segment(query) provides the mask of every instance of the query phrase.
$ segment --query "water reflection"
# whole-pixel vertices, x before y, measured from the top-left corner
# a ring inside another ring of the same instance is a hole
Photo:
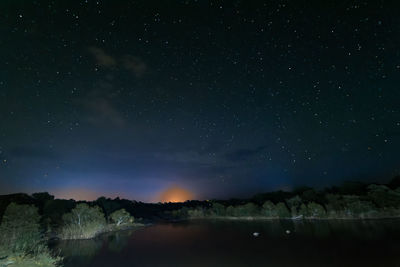
[[[59,252],[64,258],[66,263],[70,266],[89,266],[92,259],[100,250],[103,246],[103,239],[94,238],[96,239],[82,240],[69,240],[58,243],[54,246],[54,250]]]
[[[159,224],[136,231],[125,231],[108,234],[93,240],[59,242],[56,248],[61,249],[61,253],[66,259],[65,266],[194,266],[349,266],[397,266],[400,261],[400,228],[398,220],[375,220],[353,221],[348,220],[294,221],[289,220],[253,221],[196,221],[167,224]],[[261,236],[253,237],[252,232],[259,232]]]

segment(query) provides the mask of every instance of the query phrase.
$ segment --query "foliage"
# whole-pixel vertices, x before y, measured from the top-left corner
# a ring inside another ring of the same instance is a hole
[[[326,217],[326,212],[322,205],[319,204],[314,202],[310,202],[307,206],[308,213],[307,215],[313,218],[322,218]]]
[[[381,208],[388,207],[400,207],[400,193],[397,192],[392,190],[388,187],[384,185],[377,185],[373,184],[368,186],[367,191],[368,189],[368,196],[377,206]]]
[[[298,214],[304,217],[308,217],[310,216],[310,212],[308,206],[306,204],[302,203],[300,206]]]
[[[302,202],[301,198],[297,195],[291,198],[286,200],[286,202],[290,210],[292,216],[297,216],[299,212],[300,207],[302,203]]]
[[[204,210],[201,208],[197,208],[195,209],[189,209],[188,212],[188,217],[191,218],[204,218],[205,216]]]
[[[263,205],[261,211],[262,216],[270,217],[273,218],[278,217],[278,214],[276,206],[270,201],[266,201]]]
[[[301,199],[305,202],[317,202],[321,200],[321,197],[316,190],[312,189],[306,189],[301,195]]]
[[[106,216],[108,216],[115,211],[119,210],[122,208],[118,201],[114,201],[110,199],[108,199],[104,197],[101,197],[96,200],[96,201],[99,207],[100,206],[102,208]]]
[[[91,238],[104,231],[105,229],[106,223],[103,212],[101,210],[98,206],[91,207],[85,203],[81,203],[76,206],[71,212],[63,215],[63,219],[64,225],[62,229],[61,236],[59,236],[63,239],[86,239]]]
[[[258,207],[253,203],[250,202],[242,205],[239,205],[234,208],[233,215],[237,217],[245,217],[254,216],[258,215]]]
[[[47,248],[36,254],[21,254],[15,253],[11,254],[6,258],[0,259],[0,266],[21,267],[52,267],[59,266],[62,258],[58,257],[54,257]]]
[[[70,200],[66,200],[56,199],[54,200],[50,200],[46,201],[43,207],[43,217],[45,217],[50,223],[56,225],[54,226],[58,226],[62,225],[62,216],[66,213],[70,212],[71,210],[74,206],[74,202]]]
[[[55,266],[61,259],[58,257],[53,257],[50,253],[40,233],[40,224],[39,226],[40,217],[38,213],[37,208],[32,205],[22,205],[11,203],[6,209],[0,227],[0,266],[49,266],[47,267]]]
[[[370,217],[369,215],[373,214],[376,212],[376,208],[374,204],[370,201],[363,200],[358,196],[351,195],[347,196],[344,196],[344,201],[346,202],[345,213],[347,217],[356,217],[354,218],[360,217],[362,218],[366,217]]]
[[[289,218],[291,215],[288,209],[284,203],[282,202],[280,202],[276,204],[276,210],[279,218]]]
[[[33,252],[41,240],[39,220],[40,222],[40,217],[38,213],[37,208],[32,205],[22,205],[11,203],[7,208],[4,214],[0,227],[1,241],[1,245],[7,247],[12,252]]]
[[[110,218],[112,222],[113,222],[118,226],[134,222],[134,217],[129,214],[125,209],[121,209],[111,213]]]
[[[225,206],[219,203],[215,202],[212,203],[211,211],[211,215],[214,216],[225,216],[226,214],[226,210]]]

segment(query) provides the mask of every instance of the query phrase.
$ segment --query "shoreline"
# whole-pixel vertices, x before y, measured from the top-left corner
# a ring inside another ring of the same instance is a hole
[[[250,216],[237,217],[231,216],[219,216],[205,217],[191,218],[187,218],[187,220],[225,220],[250,221],[254,221],[259,220],[257,221],[268,220],[282,220],[301,221],[305,220],[310,221],[314,221],[339,220],[373,220],[394,219],[400,219],[400,215],[395,216],[375,217],[353,218],[342,217],[328,218],[307,217],[297,218],[286,217],[288,218],[271,217],[255,216],[256,217]]]
[[[150,224],[146,224],[136,223],[132,225],[126,225],[119,227],[118,227],[111,225],[107,225],[103,231],[98,232],[93,236],[85,238],[86,237],[78,238],[61,238],[58,233],[54,236],[46,238],[48,242],[60,241],[81,240],[87,240],[94,239],[104,234],[106,234],[114,232],[132,230],[138,230],[147,226],[152,225]]]

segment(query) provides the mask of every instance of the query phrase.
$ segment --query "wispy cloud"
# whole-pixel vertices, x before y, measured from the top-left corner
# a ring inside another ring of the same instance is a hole
[[[96,47],[89,47],[88,49],[89,51],[93,56],[96,61],[96,64],[100,66],[109,68],[111,67],[115,67],[117,64],[117,60],[113,57],[107,54],[103,49]]]
[[[92,55],[97,65],[102,67],[109,68],[121,67],[131,72],[138,78],[142,77],[146,72],[148,68],[147,64],[143,61],[140,57],[127,54],[119,57],[112,56],[108,54],[102,49],[98,47],[91,46],[91,47],[87,48]]]
[[[132,72],[135,76],[139,78],[140,77],[145,73],[147,69],[147,65],[138,57],[133,56],[129,55],[126,55],[122,57],[122,59],[123,67],[128,70]]]

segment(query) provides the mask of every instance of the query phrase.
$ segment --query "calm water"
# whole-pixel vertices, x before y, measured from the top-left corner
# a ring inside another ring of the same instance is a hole
[[[103,235],[93,240],[75,241],[64,241],[57,244],[54,249],[59,249],[65,258],[65,267],[94,266],[98,267],[107,266],[221,266],[328,266],[400,266],[400,220],[368,220],[366,221],[223,221],[196,221],[154,225],[135,231],[126,231]],[[252,232],[259,232],[261,236],[253,237]],[[286,230],[290,230],[290,234],[286,234]]]

